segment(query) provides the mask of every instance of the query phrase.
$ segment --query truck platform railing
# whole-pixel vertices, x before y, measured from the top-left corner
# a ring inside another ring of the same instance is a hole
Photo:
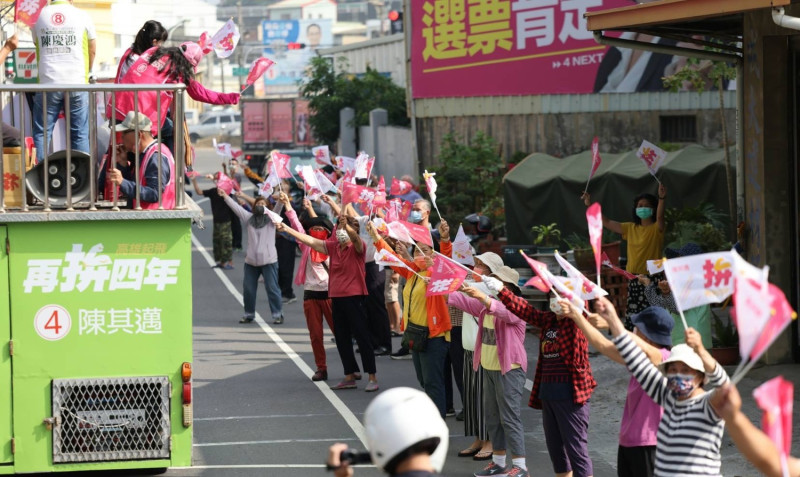
[[[117,146],[115,126],[122,121],[116,114],[119,95],[133,93],[133,110],[140,111],[140,95],[155,93],[156,118],[161,118],[165,108],[173,108],[175,177],[169,177],[175,184],[175,211],[188,209],[185,198],[184,127],[184,83],[172,84],[97,84],[75,85],[0,85],[0,112],[9,104],[11,125],[20,130],[18,157],[6,161],[11,156],[4,151],[0,165],[0,176],[8,186],[7,170],[14,169],[19,171],[22,178],[19,185],[21,200],[16,208],[21,212],[52,212],[53,207],[62,207],[67,211],[82,209],[93,211],[108,210],[119,213],[121,200],[117,186],[113,186],[112,196],[98,200],[98,179],[101,167],[117,164]],[[84,184],[81,188],[81,196],[75,201],[76,161],[87,160],[87,153],[71,149],[71,133],[72,119],[69,93],[88,93],[88,134],[89,138],[88,165],[88,195]],[[48,154],[51,138],[48,133],[47,94],[64,93],[65,149]],[[33,130],[33,111],[29,111],[26,105],[33,107],[32,95],[41,94],[43,138],[42,164],[38,164],[35,157],[30,158],[25,139]],[[141,184],[140,176],[139,127],[137,123],[133,166],[136,196],[126,198],[134,204],[133,211],[141,210],[140,192]],[[38,192],[36,203],[28,203],[29,184],[27,179],[37,173],[42,174],[41,188]],[[158,160],[158,210],[164,210],[163,197],[165,184],[162,183],[163,162]],[[0,190],[0,215],[11,211],[6,203],[7,193],[3,186]],[[65,194],[56,200],[51,190],[55,183],[60,191],[65,185]],[[157,134],[155,138],[160,149],[162,142],[161,127],[156,123]],[[172,100],[163,105],[162,96],[164,92],[172,94]],[[65,164],[62,171],[50,165],[63,160]],[[110,104],[111,118],[105,118],[106,104]],[[111,128],[108,141],[104,138],[107,128]],[[4,143],[3,133],[0,129],[0,144]],[[100,124],[99,114],[106,119]]]

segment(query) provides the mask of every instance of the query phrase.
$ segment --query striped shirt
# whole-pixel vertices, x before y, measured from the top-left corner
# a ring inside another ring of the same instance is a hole
[[[711,407],[709,392],[697,397],[682,401],[675,400],[667,388],[667,378],[650,361],[645,354],[633,341],[627,333],[616,337],[613,341],[630,371],[648,395],[664,409],[657,433],[656,462],[654,475],[658,477],[709,476],[720,476],[720,449],[724,425],[724,421],[717,416]],[[704,388],[708,389],[718,387],[729,381],[729,377],[718,363],[713,372],[708,376],[708,381]]]

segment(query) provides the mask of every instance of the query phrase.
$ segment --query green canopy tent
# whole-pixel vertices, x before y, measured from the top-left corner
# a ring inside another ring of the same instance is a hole
[[[564,238],[575,232],[589,239],[584,207],[580,197],[585,187],[591,165],[591,151],[561,158],[538,153],[531,154],[504,176],[504,192],[507,236],[509,244],[532,244],[531,226],[556,222]],[[694,207],[705,202],[712,203],[717,210],[729,215],[729,207],[723,150],[693,145],[670,153],[658,173],[659,179],[667,188],[667,207]],[[605,216],[621,222],[633,221],[633,197],[645,192],[656,195],[658,185],[641,160],[632,151],[622,154],[601,154],[602,162],[588,189],[593,202],[600,202]],[[735,159],[735,146],[728,150]]]

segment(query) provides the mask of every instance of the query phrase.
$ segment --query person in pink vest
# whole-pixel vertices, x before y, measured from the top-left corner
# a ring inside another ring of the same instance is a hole
[[[120,84],[162,84],[185,83],[188,95],[194,100],[210,104],[221,105],[238,104],[240,95],[236,93],[219,93],[207,89],[194,79],[195,69],[203,56],[202,48],[195,42],[186,42],[177,47],[154,46],[145,51],[134,61],[120,80]],[[161,112],[159,117],[158,110],[157,95],[155,91],[139,91],[138,95],[139,107],[138,111],[142,112],[161,128],[172,103],[172,92],[161,91]],[[116,94],[116,105],[114,110],[118,121],[129,111],[134,110],[134,91],[121,91]],[[112,106],[110,97],[107,112],[109,118]]]
[[[130,111],[122,122],[114,129],[122,134],[122,144],[117,146],[117,166],[106,174],[111,184],[119,186],[121,193],[128,198],[128,206],[134,208],[140,205],[142,209],[159,209],[159,195],[164,209],[173,209],[175,204],[175,161],[166,146],[155,141],[152,131],[153,123],[145,114]],[[136,158],[137,134],[138,136],[138,152],[140,160],[139,177],[135,178],[135,169],[134,162]],[[136,204],[137,179],[139,183],[139,195],[140,203]],[[159,161],[161,165],[161,190],[159,190]]]

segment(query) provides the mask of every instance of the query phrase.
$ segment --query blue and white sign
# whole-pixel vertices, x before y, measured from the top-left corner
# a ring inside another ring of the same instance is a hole
[[[274,92],[287,93],[287,87],[292,87],[296,90],[298,82],[303,79],[304,72],[308,66],[311,58],[316,55],[316,48],[333,46],[332,21],[328,19],[304,19],[300,20],[264,20],[261,24],[264,53],[277,63],[265,74],[264,81],[267,93]],[[289,49],[289,43],[305,44],[304,48],[298,49]]]

